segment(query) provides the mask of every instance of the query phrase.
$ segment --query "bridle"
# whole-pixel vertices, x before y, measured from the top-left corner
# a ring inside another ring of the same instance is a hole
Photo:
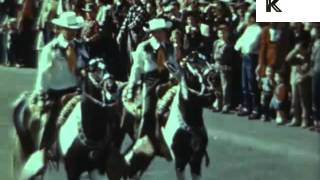
[[[100,70],[103,72],[103,76],[99,82],[97,80],[94,76],[93,73],[96,71],[89,71],[89,73],[87,75],[88,81],[97,89],[101,90],[101,94],[102,100],[100,100],[87,93],[85,89],[84,89],[82,93],[83,95],[84,96],[95,104],[101,107],[102,108],[110,107],[114,107],[117,103],[118,105],[118,101],[112,102],[107,102],[107,100],[105,96],[108,91],[104,86],[106,79],[102,78],[109,72],[106,72],[105,68],[102,68],[98,70]],[[101,59],[94,59],[91,61],[97,61],[94,63],[103,63]]]
[[[193,58],[195,57],[186,56],[188,57],[184,58],[184,66],[186,71],[188,71],[184,73],[189,73],[197,79],[201,87],[200,86],[200,90],[195,89],[191,87],[187,86],[187,88],[189,92],[198,96],[210,96],[213,89],[213,85],[211,81],[212,75],[213,70],[211,65],[204,59],[202,59],[201,55],[196,54],[192,54],[193,56],[195,55],[199,56],[196,58],[201,58],[197,61],[203,61],[201,65],[202,65],[200,70],[196,67],[193,66],[198,63],[199,63],[200,66],[200,62],[193,62],[191,63],[189,58]]]

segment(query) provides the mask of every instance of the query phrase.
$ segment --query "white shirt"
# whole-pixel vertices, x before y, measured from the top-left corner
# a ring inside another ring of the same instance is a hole
[[[259,50],[259,46],[262,29],[258,24],[251,24],[253,25],[249,25],[241,36],[237,41],[235,46],[235,50],[239,51],[243,54],[247,55],[250,54],[258,54]]]
[[[40,55],[38,62],[38,70],[35,88],[35,93],[39,94],[45,92],[50,89],[57,90],[61,90],[73,87],[75,87],[77,83],[76,76],[70,71],[64,51],[68,47],[69,43],[63,36],[64,35],[60,35],[54,39],[43,48]]]
[[[153,71],[157,69],[157,64],[156,60],[152,57],[152,53],[150,53],[146,52],[144,48],[149,42],[152,48],[155,53],[160,48],[161,44],[153,37],[151,37],[151,38],[139,44],[135,52],[132,53],[133,61],[133,63],[129,80],[129,84],[132,85],[140,80],[142,74],[145,73]],[[175,55],[175,51],[173,54],[167,54],[166,61],[176,66],[177,64]]]

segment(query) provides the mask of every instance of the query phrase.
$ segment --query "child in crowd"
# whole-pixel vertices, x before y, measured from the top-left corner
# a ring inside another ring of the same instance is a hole
[[[275,72],[275,76],[274,80],[276,84],[274,91],[274,93],[271,101],[270,108],[275,110],[276,112],[276,121],[277,125],[283,125],[287,120],[287,114],[286,112],[288,108],[288,91],[287,87],[285,83],[283,74],[279,72],[277,72],[276,74]]]
[[[5,64],[9,66],[13,66],[20,67],[21,65],[22,64],[18,62],[18,56],[17,58],[18,50],[18,44],[19,46],[18,38],[17,19],[15,18],[10,18],[7,23],[5,29],[5,36],[6,42],[5,47],[6,51],[6,59]]]
[[[261,107],[262,113],[261,120],[264,121],[269,121],[270,117],[270,112],[269,108],[270,104],[273,94],[274,86],[275,86],[274,79],[274,75],[273,68],[270,66],[268,66],[265,70],[265,77],[261,78],[259,83],[261,91]]]

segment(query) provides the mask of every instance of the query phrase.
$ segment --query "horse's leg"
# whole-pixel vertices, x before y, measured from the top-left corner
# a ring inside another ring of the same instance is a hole
[[[95,169],[93,171],[92,169],[89,173],[89,176],[90,180],[106,180],[108,179],[106,175],[104,174],[102,174],[98,171],[100,170]],[[120,178],[118,179],[120,180]]]
[[[177,180],[185,180],[186,179],[185,176],[185,170],[181,170],[176,168],[176,174]]]
[[[64,163],[66,172],[68,179],[69,180],[79,180],[82,172],[83,172],[87,169],[86,166],[89,163],[87,157],[88,159],[88,152],[86,148],[80,144],[79,140],[77,138],[70,148],[64,158]]]
[[[176,155],[175,164],[175,168],[177,180],[183,180],[187,179],[185,177],[185,168],[188,162],[188,158],[187,157],[177,156]]]
[[[106,158],[105,168],[106,170],[107,175],[110,180],[119,180],[123,177],[126,177],[128,172],[128,166],[124,158],[124,157],[117,148],[110,147],[108,150],[108,154]]]
[[[172,150],[174,154],[175,158],[175,168],[177,180],[185,180],[185,168],[189,161],[190,161],[190,157],[192,154],[191,148],[190,145],[190,134],[184,130],[181,129],[176,132],[176,133],[173,140]]]

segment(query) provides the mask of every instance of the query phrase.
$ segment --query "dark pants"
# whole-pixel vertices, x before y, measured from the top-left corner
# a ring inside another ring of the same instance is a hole
[[[156,106],[157,100],[155,89],[157,87],[151,83],[144,83],[143,88],[146,92],[143,96],[143,100],[142,109],[143,109],[142,113],[142,118],[140,124],[138,137],[144,137],[142,136],[147,135],[152,139],[156,138],[155,137],[156,124],[155,113]]]
[[[265,91],[267,92],[262,92],[261,97],[261,113],[267,117],[268,119],[270,116],[270,103],[273,95],[271,91],[269,92]]]
[[[50,148],[54,142],[55,140],[57,128],[56,127],[57,119],[62,108],[61,99],[63,96],[74,92],[76,91],[76,88],[67,88],[69,89],[59,90],[52,90],[52,89],[48,91],[49,100],[53,101],[52,102],[52,106],[51,104],[50,109],[49,115],[45,128],[42,140],[40,147],[43,148]]]
[[[319,121],[320,121],[320,72],[316,72],[313,77],[312,82],[312,91],[313,107],[313,114],[314,120]]]
[[[259,109],[258,90],[256,78],[255,71],[257,65],[258,57],[257,55],[243,55],[242,60],[242,84],[243,106],[251,111],[251,110],[258,111]]]
[[[151,72],[153,73],[146,74],[144,78],[143,88],[142,93],[143,93],[142,98],[143,98],[142,111],[142,121],[141,119],[139,130],[138,137],[143,137],[144,135],[148,135],[151,140],[154,144],[157,138],[156,136],[158,128],[156,128],[158,124],[155,113],[156,109],[157,102],[156,89],[159,85],[168,81],[168,72],[164,72],[160,73],[156,72]]]

